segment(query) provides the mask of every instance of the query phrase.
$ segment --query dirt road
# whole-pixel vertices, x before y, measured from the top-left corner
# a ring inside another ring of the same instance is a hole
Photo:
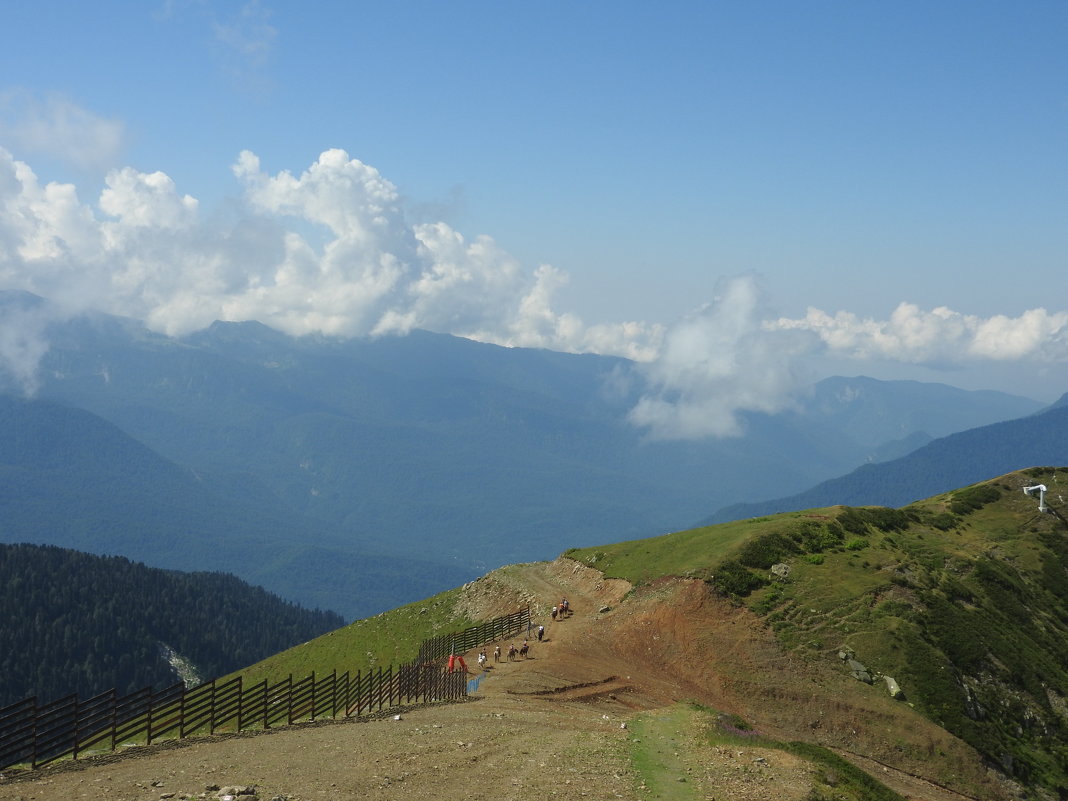
[[[237,801],[401,801],[457,798],[466,801],[537,801],[541,799],[732,799],[742,801],[803,799],[821,779],[806,762],[772,749],[710,746],[697,714],[680,701],[711,698],[742,712],[743,701],[727,692],[741,670],[751,683],[761,675],[754,658],[780,659],[766,633],[728,617],[726,607],[716,606],[709,612],[700,587],[682,584],[648,588],[640,601],[622,600],[631,588],[567,560],[512,567],[467,586],[464,611],[476,618],[488,618],[529,602],[547,633],[545,643],[532,638],[529,659],[494,664],[490,646],[490,665],[471,701],[403,711],[398,719],[330,721],[275,730],[265,734],[197,740],[131,751],[122,758],[81,760],[77,771],[61,766],[16,779],[0,779],[0,801],[154,801],[158,799],[218,798],[230,788],[255,789],[254,795],[237,795]],[[891,770],[879,777],[912,799],[959,801],[963,798]],[[566,595],[574,612],[564,620],[550,621],[548,609]],[[724,634],[692,629],[714,614]],[[657,593],[671,596],[672,612],[662,612]],[[732,674],[719,672],[729,658],[740,664]],[[474,667],[476,653],[465,660]]]

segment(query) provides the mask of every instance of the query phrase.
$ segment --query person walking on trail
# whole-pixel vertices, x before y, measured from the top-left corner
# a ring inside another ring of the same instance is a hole
[[[501,655],[501,648],[499,644],[497,644],[494,649],[494,662],[499,664]]]
[[[558,614],[558,610],[557,606],[553,606],[552,608],[551,615],[552,620],[555,621],[557,618]]]
[[[544,626],[539,624],[537,631],[537,638],[540,643],[543,639],[544,633]]]

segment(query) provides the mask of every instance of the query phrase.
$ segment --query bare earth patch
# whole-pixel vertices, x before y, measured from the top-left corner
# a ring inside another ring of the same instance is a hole
[[[801,739],[834,748],[908,798],[935,801],[1006,797],[969,749],[901,704],[838,673],[832,661],[800,662],[784,653],[753,615],[710,594],[702,581],[670,579],[639,589],[562,558],[554,562],[512,566],[466,586],[462,606],[475,618],[490,618],[528,602],[546,628],[546,642],[531,638],[530,659],[492,664],[471,702],[403,711],[400,719],[350,720],[284,728],[264,734],[189,741],[172,746],[137,749],[125,758],[79,760],[79,771],[63,765],[0,781],[0,801],[70,799],[117,801],[218,797],[209,787],[254,786],[259,800],[326,801],[462,798],[466,801],[561,799],[802,799],[820,779],[806,761],[777,750],[709,744],[703,716],[676,702],[693,701],[740,717],[767,735],[782,740]],[[551,621],[548,610],[566,596],[575,612],[564,620]]]

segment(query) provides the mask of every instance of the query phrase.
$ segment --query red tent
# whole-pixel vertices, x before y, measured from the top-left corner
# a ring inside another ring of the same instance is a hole
[[[460,656],[456,655],[450,655],[448,661],[447,672],[453,673],[457,662],[459,667],[464,673],[468,672],[464,659]]]

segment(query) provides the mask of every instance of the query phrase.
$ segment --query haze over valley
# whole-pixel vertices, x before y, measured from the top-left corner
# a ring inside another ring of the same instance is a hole
[[[783,2],[375,3],[219,0],[75,3],[6,3],[0,23],[0,574],[0,663],[0,799],[232,796],[221,780],[278,798],[423,799],[583,792],[591,798],[765,798],[771,785],[786,799],[996,801],[1068,797],[1068,523],[1068,264],[1068,4]],[[79,760],[79,736],[127,752],[132,742],[77,719],[89,695],[173,698],[191,684],[214,706],[221,674],[257,708],[236,720],[286,731],[152,751],[153,713],[122,712],[147,721],[145,758],[87,765],[83,778],[36,770],[41,742]],[[483,666],[467,651],[468,685],[419,645],[429,638],[455,652],[460,631],[500,632],[499,620],[546,626],[524,659]],[[315,719],[328,685],[377,703],[378,722],[344,729]],[[392,680],[419,678],[424,708],[396,708]],[[573,616],[550,613],[564,595],[576,602]],[[529,750],[543,740],[563,761]]]
[[[138,559],[162,568],[227,570],[308,606],[337,610],[349,618],[370,615],[465,581],[503,564],[551,558],[566,548],[685,529],[722,506],[800,491],[868,462],[890,458],[957,430],[1030,414],[1042,407],[1037,401],[995,392],[970,392],[939,385],[846,378],[821,381],[789,413],[739,415],[739,435],[691,440],[655,439],[628,421],[628,412],[649,386],[638,365],[620,358],[507,348],[426,332],[368,340],[289,336],[255,323],[221,323],[178,339],[151,332],[133,320],[87,315],[44,329],[51,344],[40,363],[34,399],[7,399],[4,430],[8,439],[5,542],[39,542]],[[14,294],[5,303],[29,314],[48,302]]]

